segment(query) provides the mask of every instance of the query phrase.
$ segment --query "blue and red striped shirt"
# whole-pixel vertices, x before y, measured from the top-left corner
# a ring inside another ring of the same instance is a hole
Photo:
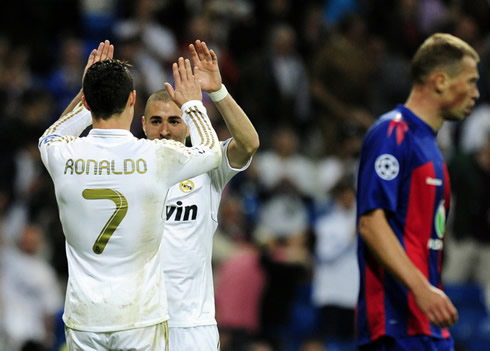
[[[390,225],[408,256],[419,270],[424,274],[432,285],[441,288],[441,261],[446,218],[450,204],[450,184],[446,165],[436,142],[436,135],[432,128],[403,105],[399,105],[397,108],[384,115],[370,128],[363,142],[359,167],[357,197],[358,218],[367,212],[377,209],[385,210]],[[356,316],[358,339],[360,345],[369,343],[384,335],[399,337],[418,335],[427,335],[438,338],[450,338],[449,330],[431,325],[428,319],[417,306],[411,292],[388,272],[373,256],[359,235],[358,248],[358,260],[360,269],[361,285]]]

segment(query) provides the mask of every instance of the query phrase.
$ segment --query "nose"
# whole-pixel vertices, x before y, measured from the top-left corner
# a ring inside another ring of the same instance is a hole
[[[164,122],[163,121],[160,132],[161,137],[166,138],[169,136],[169,131],[168,124]]]
[[[475,100],[477,100],[480,96],[479,90],[478,87],[475,87],[475,92],[473,98]]]

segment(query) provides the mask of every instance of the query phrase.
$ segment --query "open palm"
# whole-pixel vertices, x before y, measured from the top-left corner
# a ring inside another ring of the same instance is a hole
[[[96,62],[107,60],[113,58],[114,51],[114,47],[110,42],[109,40],[105,40],[105,41],[100,43],[97,49],[93,49],[90,54],[88,60],[88,61],[84,70],[83,77],[85,77],[85,75],[88,69]]]
[[[222,81],[219,69],[217,56],[213,50],[209,50],[205,42],[201,42],[200,40],[196,40],[195,45],[190,43],[189,48],[194,66],[198,68],[198,77],[202,90],[208,92],[213,92],[219,90],[221,87]]]

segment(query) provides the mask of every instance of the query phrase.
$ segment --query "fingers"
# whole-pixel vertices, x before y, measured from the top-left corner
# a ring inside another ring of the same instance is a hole
[[[444,301],[443,306],[441,309],[441,318],[442,316],[441,324],[446,327],[449,327],[453,325],[457,322],[458,318],[458,314],[457,310],[450,300],[446,295]]]
[[[458,322],[459,316],[457,311],[454,307],[454,313],[452,315],[451,321],[450,319],[451,326],[455,324],[456,324],[457,320]]]
[[[189,59],[184,59],[183,57],[179,57],[177,64],[179,77],[180,78],[180,82],[186,81],[190,81],[194,79],[194,76],[192,72],[192,67]]]
[[[178,68],[179,78],[181,82],[189,80],[187,78],[186,66],[183,58],[181,57],[179,57],[177,62]],[[177,88],[177,85],[176,86]]]
[[[179,60],[180,70],[181,78],[186,80],[187,81],[191,80],[192,78],[192,70],[190,67],[191,65],[189,61],[189,59],[183,59],[182,56]],[[190,68],[190,72],[189,71]]]
[[[192,71],[192,66],[189,59],[184,59],[183,57],[179,57],[178,62],[173,64],[172,67],[176,88],[180,87],[184,82],[191,81],[195,80],[195,76]]]
[[[185,65],[185,69],[187,80],[190,81],[194,79],[194,76],[192,71],[192,67],[189,59],[185,59],[184,61]]]
[[[88,59],[87,66],[88,66],[92,65],[95,61],[96,56],[97,54],[97,50],[95,49],[93,49],[90,54]]]
[[[194,66],[195,66],[199,65],[200,61],[200,59],[196,50],[195,46],[193,44],[189,44],[189,49]]]
[[[166,82],[165,81],[164,85],[172,100],[175,100],[175,91],[171,84]]]
[[[430,288],[417,296],[417,304],[426,315],[432,324],[438,327],[450,327],[456,323],[458,319],[458,313],[451,301],[443,291],[430,285]]]
[[[174,92],[173,100],[181,107],[186,101],[193,100],[202,100],[202,92],[198,77],[193,73],[193,69],[190,60],[179,57],[176,63],[172,64],[172,69],[175,83],[173,90],[167,85],[166,86],[170,92]],[[198,68],[194,67],[195,72],[199,72]]]
[[[446,305],[443,309],[441,313],[442,317],[441,324],[445,327],[449,327],[453,325],[457,322],[458,318],[458,313],[456,309],[452,303],[448,300]]]
[[[89,56],[87,64],[87,68],[91,66],[93,63],[113,58],[114,48],[114,47],[110,42],[109,40],[105,40],[104,42],[100,42],[98,48],[91,51],[90,55]]]
[[[110,44],[110,42],[109,40],[105,40],[103,47],[101,51],[100,59],[101,61],[113,58],[114,46]]]
[[[104,42],[100,42],[98,48],[97,48],[94,62],[96,62],[100,61],[100,58],[102,54],[104,47],[105,43]]]
[[[193,60],[195,66],[197,64],[196,63],[200,61],[213,62],[213,63],[217,61],[214,52],[211,53],[212,50],[209,50],[205,42],[204,41],[196,40],[195,45],[191,44],[189,46]],[[197,60],[194,59],[194,55],[196,55]]]
[[[211,49],[210,52],[210,54],[213,64],[217,64],[217,60],[218,61],[216,53]]]
[[[456,309],[449,299],[445,298],[441,303],[434,306],[427,314],[430,321],[435,325],[441,327],[450,327],[456,323],[458,319],[458,314]]]
[[[210,51],[207,46],[205,42],[201,42],[202,52],[203,55],[207,61],[212,61],[212,54],[211,56]]]
[[[200,59],[204,58],[203,57],[203,51],[202,42],[200,40],[196,40],[195,43],[196,49]]]
[[[172,65],[172,69],[175,85],[175,86],[177,89],[182,85],[181,78],[179,70],[179,67],[177,63],[173,63]]]
[[[98,48],[97,51],[96,61],[102,61],[113,58],[114,46],[110,44],[110,40],[104,40],[106,41],[100,43]]]

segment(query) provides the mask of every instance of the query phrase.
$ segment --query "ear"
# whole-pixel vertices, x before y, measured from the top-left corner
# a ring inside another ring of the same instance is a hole
[[[142,116],[141,120],[142,126],[143,132],[144,130],[145,137],[146,135],[146,129],[145,120],[145,116]]]
[[[432,79],[434,87],[434,90],[439,94],[443,93],[446,89],[448,84],[449,78],[446,72],[440,71],[439,71],[435,73],[434,74]]]
[[[136,101],[136,90],[133,90],[130,94],[129,98],[130,100],[130,106],[133,107],[135,105]]]
[[[82,95],[82,101],[85,108],[90,111],[91,110],[86,100],[84,95]]]

